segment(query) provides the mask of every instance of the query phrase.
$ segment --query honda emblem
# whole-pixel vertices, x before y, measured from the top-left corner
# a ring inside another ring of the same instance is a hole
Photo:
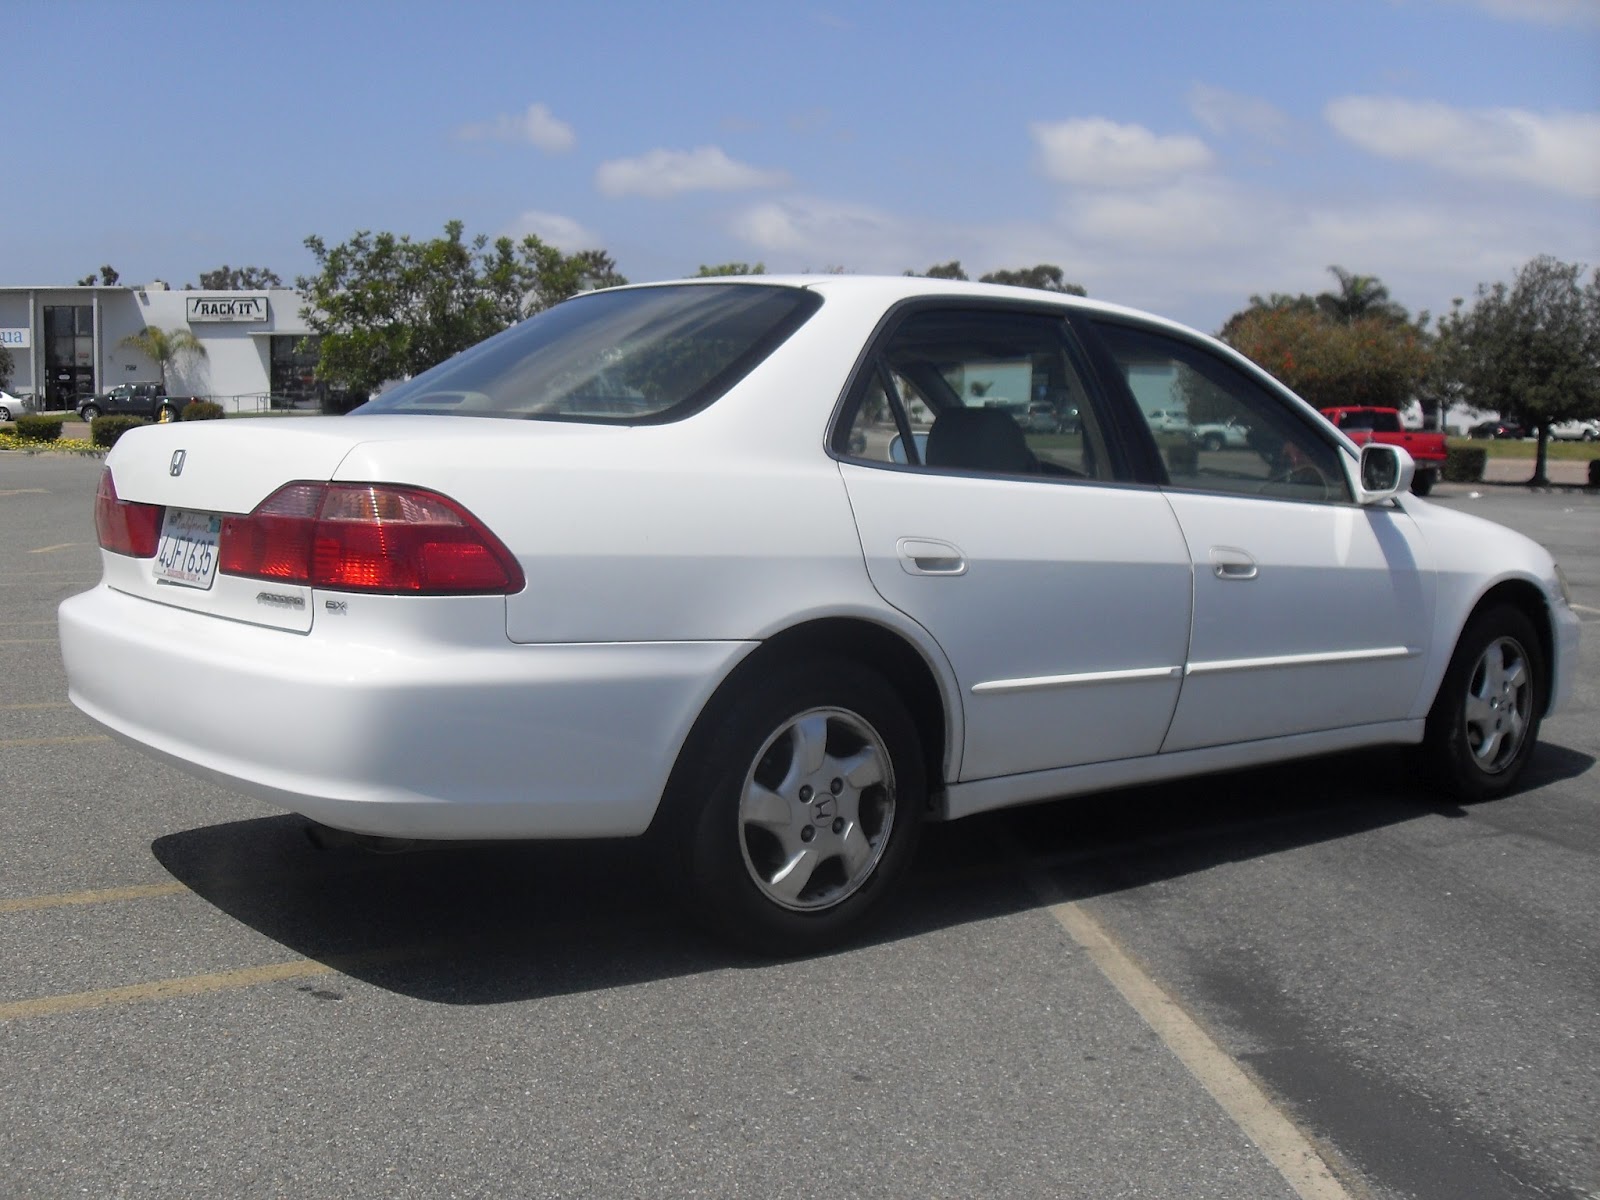
[[[173,477],[181,476],[184,465],[187,452],[183,449],[179,449],[174,452],[170,461],[169,470],[169,475]]]

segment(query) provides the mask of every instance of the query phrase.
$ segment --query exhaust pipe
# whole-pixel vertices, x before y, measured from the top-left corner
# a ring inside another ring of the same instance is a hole
[[[304,829],[306,836],[313,846],[322,851],[356,850],[380,854],[396,854],[423,849],[425,843],[418,840],[365,834],[330,827],[308,819]]]

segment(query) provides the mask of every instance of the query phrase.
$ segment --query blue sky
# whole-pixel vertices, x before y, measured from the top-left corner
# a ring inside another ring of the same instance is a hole
[[[268,266],[289,281],[312,267],[306,236],[341,242],[359,228],[434,237],[452,217],[489,236],[533,232],[565,249],[604,248],[632,280],[682,277],[704,263],[758,260],[774,271],[903,272],[958,258],[971,273],[1052,262],[1096,297],[1152,309],[1212,331],[1254,293],[1328,288],[1330,264],[1381,277],[1403,305],[1437,312],[1539,253],[1600,265],[1600,0],[994,0],[990,3],[540,3],[208,3],[9,0],[5,6],[4,175],[0,177],[0,286],[67,284],[109,262],[127,282],[189,283],[219,264]]]

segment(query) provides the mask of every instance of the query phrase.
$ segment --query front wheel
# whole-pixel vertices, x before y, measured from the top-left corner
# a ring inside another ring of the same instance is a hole
[[[1464,801],[1489,799],[1509,792],[1525,767],[1537,741],[1545,684],[1542,652],[1532,623],[1522,611],[1509,606],[1498,606],[1475,615],[1462,633],[1427,720],[1423,752],[1437,782],[1450,794]]]
[[[79,411],[82,420],[86,422],[91,422],[101,415],[101,411],[97,406],[90,404],[82,407]]]
[[[664,818],[680,835],[659,841],[683,879],[696,915],[742,945],[768,955],[800,954],[824,949],[847,937],[889,895],[911,860],[919,833],[927,789],[920,739],[901,699],[881,676],[848,660],[826,659],[753,668],[719,703],[666,802]]]
[[[169,405],[160,405],[156,412],[156,421],[159,423],[169,423],[173,421],[177,418],[177,410]]]

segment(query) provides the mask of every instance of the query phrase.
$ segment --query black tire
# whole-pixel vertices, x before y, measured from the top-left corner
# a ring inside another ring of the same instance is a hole
[[[170,405],[164,404],[157,407],[155,414],[155,419],[157,423],[168,423],[178,419],[178,413],[177,409]]]
[[[89,404],[82,407],[79,411],[81,419],[86,422],[91,422],[102,414],[100,410],[96,405]]]
[[[1220,434],[1210,433],[1203,438],[1203,446],[1206,450],[1215,452],[1223,449],[1224,444],[1224,440]]]
[[[856,932],[890,895],[914,856],[928,788],[917,729],[899,696],[878,674],[844,658],[825,657],[773,665],[753,664],[714,701],[674,775],[653,840],[678,891],[689,900],[693,915],[721,935],[763,955],[785,956],[823,951]]]
[[[1436,480],[1436,473],[1431,469],[1417,470],[1414,474],[1410,491],[1420,497],[1425,497],[1430,493]]]
[[[10,408],[0,404],[0,422],[10,422],[12,419]]]
[[[1505,604],[1475,614],[1461,635],[1426,722],[1423,756],[1436,784],[1454,798],[1467,802],[1489,799],[1505,794],[1516,784],[1536,745],[1547,689],[1543,653],[1531,620],[1520,610]]]

